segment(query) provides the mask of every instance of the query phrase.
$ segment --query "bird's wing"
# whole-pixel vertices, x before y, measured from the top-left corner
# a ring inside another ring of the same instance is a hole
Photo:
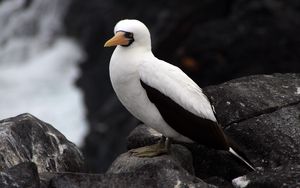
[[[143,82],[151,87],[156,89],[165,95],[169,97],[175,102],[181,106],[185,109],[198,116],[207,119],[211,120],[216,122],[214,111],[212,106],[200,87],[191,79],[179,68],[175,66],[165,62],[157,59],[155,63],[144,63],[140,65],[139,69],[140,77]]]
[[[165,121],[175,130],[179,133],[201,144],[218,149],[228,150],[228,144],[225,136],[222,130],[219,126],[214,115],[214,113],[209,101],[200,88],[184,73],[178,68],[159,60],[154,63],[144,63],[139,68],[140,79],[142,87],[144,88],[150,101],[155,105]]]

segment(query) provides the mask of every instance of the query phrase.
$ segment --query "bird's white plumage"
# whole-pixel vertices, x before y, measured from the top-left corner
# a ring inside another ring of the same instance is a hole
[[[115,27],[115,33],[120,30],[134,33],[135,41],[128,47],[117,46],[111,58],[110,65],[110,76],[113,87],[119,99],[122,103],[134,116],[142,121],[149,126],[166,136],[184,142],[192,142],[189,138],[183,136],[170,127],[164,120],[157,108],[149,99],[143,87],[141,86],[140,79],[148,85],[156,89],[173,100],[185,109],[198,116],[214,121],[216,121],[211,105],[199,86],[194,82],[183,72],[177,67],[158,59],[152,54],[151,47],[150,33],[144,24],[136,20],[122,20]]]
[[[165,136],[183,142],[192,142],[192,140],[175,131],[172,127],[186,135],[209,146],[219,149],[227,150],[238,159],[242,161],[253,170],[255,170],[247,159],[243,158],[240,151],[236,152],[224,134],[216,122],[213,108],[199,86],[177,67],[156,58],[151,51],[151,43],[150,32],[144,24],[136,20],[121,20],[115,27],[115,36],[104,44],[110,46],[118,45],[114,51],[110,63],[110,76],[113,87],[119,99],[122,103],[134,116]],[[172,118],[178,112],[180,112],[179,117]],[[191,116],[191,113],[200,117],[195,120],[195,116]],[[198,126],[203,126],[203,129],[198,129]],[[187,113],[182,108],[191,112]],[[193,135],[193,129],[197,130]],[[182,107],[178,108],[176,104]],[[175,111],[171,111],[173,107]],[[162,117],[162,113],[166,120]],[[200,134],[200,139],[197,138]],[[167,120],[170,124],[168,126]],[[186,127],[180,127],[181,125]]]
[[[165,95],[169,97],[174,101],[185,109],[198,116],[209,120],[216,121],[211,105],[207,98],[203,93],[201,88],[192,80],[179,68],[161,60],[157,59],[150,62],[146,60],[139,66],[139,71],[138,71],[142,81],[148,85],[158,90]]]

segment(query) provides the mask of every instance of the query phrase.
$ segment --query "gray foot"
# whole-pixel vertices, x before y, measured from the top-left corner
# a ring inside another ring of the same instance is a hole
[[[133,156],[140,157],[153,157],[168,153],[168,151],[164,144],[158,143],[157,144],[151,145],[129,150],[129,151]]]
[[[153,145],[141,147],[139,148],[129,150],[129,151],[133,156],[140,157],[153,157],[161,155],[166,154],[169,152],[170,147],[170,143],[169,138],[166,142],[166,137],[163,136],[159,142],[159,143]]]

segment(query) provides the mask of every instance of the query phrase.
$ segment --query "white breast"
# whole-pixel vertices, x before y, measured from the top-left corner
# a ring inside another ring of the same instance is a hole
[[[129,55],[128,51],[124,54],[122,54],[122,50],[116,49],[111,59],[110,64],[110,76],[113,87],[119,99],[129,112],[132,113],[135,117],[143,122],[147,125],[166,136],[173,138],[180,141],[187,142],[191,142],[191,140],[183,136],[178,133],[168,125],[163,119],[157,108],[155,106],[148,98],[146,93],[140,82],[140,76],[138,70],[140,64],[144,58],[150,59],[155,58],[152,53],[144,53],[141,57],[133,56],[127,56],[130,57],[135,57],[135,59],[127,58],[123,55]],[[135,54],[141,54],[140,52]]]

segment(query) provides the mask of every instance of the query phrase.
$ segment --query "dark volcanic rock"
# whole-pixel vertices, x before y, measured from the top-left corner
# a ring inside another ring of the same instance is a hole
[[[238,144],[244,148],[253,160],[257,161],[257,165],[265,167],[276,167],[288,162],[297,162],[300,158],[300,126],[299,128],[300,121],[299,117],[300,111],[300,74],[276,74],[270,75],[251,76],[233,80],[220,85],[208,87],[204,89],[214,105],[216,109],[218,120],[226,129],[226,133],[233,138]]]
[[[39,172],[64,172],[66,171],[79,172],[84,170],[84,164],[82,154],[75,145],[67,140],[63,135],[50,125],[40,120],[29,114],[24,114],[11,118],[5,119],[0,121],[0,139],[1,143],[0,148],[0,169],[6,169],[23,162],[34,162],[37,166]]]
[[[243,186],[238,186],[243,184],[243,183],[247,185],[247,188],[284,188],[282,187],[291,188],[296,188],[300,187],[300,164],[296,165],[292,164],[293,165],[288,165],[266,170],[267,171],[262,171],[257,174],[250,174],[233,180],[233,184],[237,187],[241,187]]]
[[[160,187],[194,187],[215,187],[206,183],[192,175],[193,173],[192,158],[190,152],[185,147],[178,145],[173,145],[171,155],[164,155],[152,158],[139,158],[132,156],[127,152],[119,156],[113,163],[106,174],[90,174],[68,173],[57,173],[55,177],[50,180],[49,187],[57,188],[86,187],[145,187],[149,188]]]
[[[141,146],[151,145],[157,143],[161,138],[162,134],[161,134],[154,130],[143,124],[137,126],[129,135],[127,139],[127,149],[129,150],[134,148],[143,147]]]
[[[280,166],[289,163],[299,163],[300,159],[300,121],[299,117],[300,111],[300,104],[298,104],[293,106],[281,108],[274,112],[260,115],[260,116],[246,120],[237,124],[234,124],[225,131],[230,135],[235,138],[236,142],[241,143],[245,149],[246,147],[248,153],[251,154],[251,158],[255,161],[257,165],[267,168],[272,168]]]
[[[158,168],[166,169],[169,168],[177,168],[181,167],[183,168],[191,174],[194,174],[194,171],[192,162],[193,160],[190,152],[184,146],[178,145],[172,145],[171,152],[171,153],[167,155],[163,155],[152,158],[142,158],[131,156],[132,155],[128,152],[121,155],[114,161],[108,170],[107,173],[116,173],[133,172],[137,170],[145,170],[154,171],[151,173],[155,173],[155,170],[152,170]],[[150,170],[151,166],[153,169],[151,169]]]
[[[132,156],[129,152],[123,154],[118,157],[113,163],[107,172],[107,174],[119,174],[130,173],[144,174],[148,177],[146,182],[144,182],[137,187],[175,187],[176,185],[179,187],[215,187],[210,185],[195,177],[193,174],[192,158],[190,153],[185,147],[178,145],[173,145],[170,154],[166,155],[159,156],[152,158],[140,158]],[[146,184],[147,181],[150,181],[151,181],[151,184]]]
[[[25,162],[19,164],[0,172],[0,179],[1,179],[0,183],[0,187],[3,188],[17,188],[21,187],[28,188],[39,188],[40,186],[40,182],[36,165],[34,163],[30,162]]]
[[[58,176],[52,179],[49,187],[54,188],[66,188],[83,187],[94,188],[103,187],[112,188],[110,187],[118,188],[122,188],[126,187],[135,188],[143,187],[148,188],[162,188],[177,187],[187,187],[191,186],[197,188],[211,188],[216,187],[208,184],[207,184],[198,179],[191,181],[191,177],[189,180],[189,184],[176,179],[162,179],[162,177],[158,177],[158,174],[154,174],[147,171],[138,171],[129,173],[107,174],[79,174],[65,173]],[[166,178],[166,175],[162,176]],[[174,177],[177,175],[171,175]],[[181,179],[182,180],[186,180],[187,179]]]
[[[216,86],[205,87],[204,91],[209,97],[212,103],[216,107],[218,121],[225,127],[233,123],[238,122],[267,113],[275,111],[279,108],[299,103],[300,101],[300,74],[275,74],[271,75],[262,75],[250,76],[232,80]]]

